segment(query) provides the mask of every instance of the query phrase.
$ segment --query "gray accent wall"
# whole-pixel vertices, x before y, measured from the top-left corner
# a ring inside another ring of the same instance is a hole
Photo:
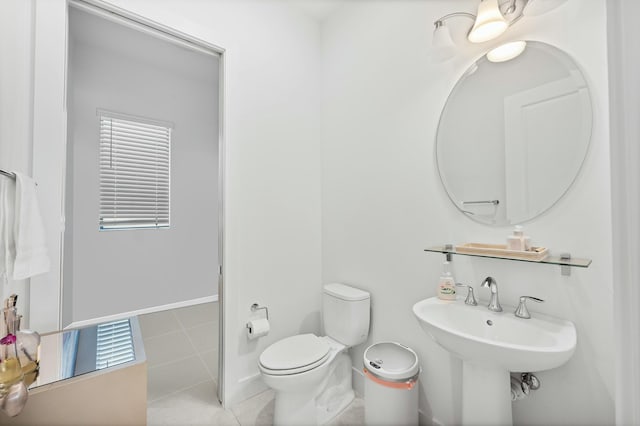
[[[66,223],[64,262],[63,326],[77,322],[180,303],[186,303],[217,294],[218,268],[218,81],[218,57],[197,52],[70,7],[67,173],[65,209]],[[173,123],[171,163],[171,229],[100,231],[98,223],[99,197],[99,120],[98,109]]]

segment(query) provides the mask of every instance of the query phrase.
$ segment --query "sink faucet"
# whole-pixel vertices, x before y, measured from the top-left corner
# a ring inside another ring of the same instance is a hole
[[[489,276],[482,282],[481,287],[485,288],[489,288],[491,292],[491,296],[489,304],[488,309],[495,312],[499,312],[503,311],[503,310],[499,302],[498,296],[498,292],[497,283],[494,278]]]
[[[456,287],[464,287],[468,288],[468,292],[466,298],[464,302],[465,304],[473,306],[477,306],[477,302],[474,295],[474,291],[473,287],[465,284],[459,283],[455,283]]]

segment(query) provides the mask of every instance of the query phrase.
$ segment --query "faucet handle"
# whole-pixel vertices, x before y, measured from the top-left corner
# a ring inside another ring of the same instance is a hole
[[[461,283],[456,283],[454,284],[458,287],[464,287],[468,288],[468,292],[464,303],[468,305],[475,306],[477,306],[477,302],[475,298],[474,291],[473,287],[469,285]]]
[[[536,297],[530,296],[521,296],[519,300],[519,304],[517,308],[514,313],[516,317],[526,319],[532,318],[527,308],[526,303],[527,299],[532,300],[538,303],[544,302],[544,300]]]

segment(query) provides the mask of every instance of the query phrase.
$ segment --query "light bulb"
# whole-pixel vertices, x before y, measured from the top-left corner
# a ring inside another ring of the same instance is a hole
[[[518,56],[525,50],[526,46],[526,41],[515,41],[513,42],[505,43],[493,49],[487,53],[487,59],[492,62],[504,62],[512,59]]]

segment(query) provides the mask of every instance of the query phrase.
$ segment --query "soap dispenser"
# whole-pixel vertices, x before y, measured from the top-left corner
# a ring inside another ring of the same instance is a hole
[[[443,271],[439,281],[439,284],[437,290],[438,297],[443,300],[456,300],[456,290],[455,281],[451,272],[450,263],[446,260],[443,265]]]
[[[522,226],[516,225],[514,229],[513,234],[507,238],[507,249],[517,251],[527,251],[531,250],[531,240],[529,236],[525,236],[523,230]]]

